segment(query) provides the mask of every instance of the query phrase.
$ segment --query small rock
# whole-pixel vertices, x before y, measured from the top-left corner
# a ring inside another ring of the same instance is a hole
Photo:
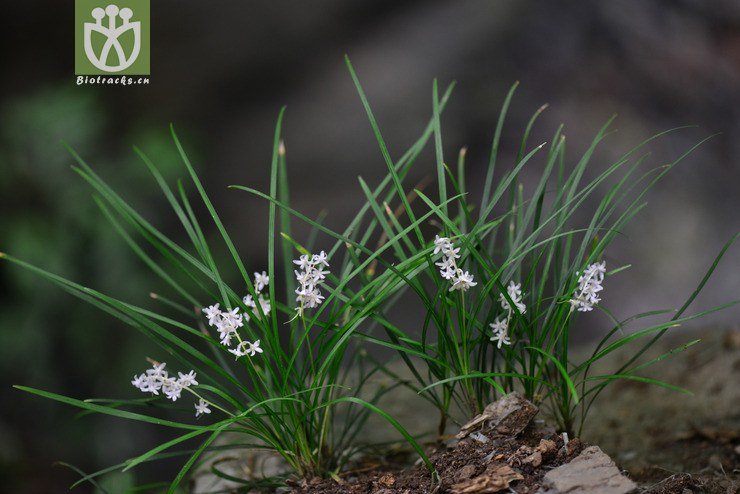
[[[282,457],[273,451],[254,448],[239,450],[236,454],[232,451],[228,450],[214,457],[202,462],[192,475],[192,485],[191,490],[192,494],[201,494],[213,492],[228,492],[244,484],[230,480],[229,476],[239,479],[252,480],[257,480],[268,477],[278,477],[288,475],[291,471],[290,466]],[[210,468],[214,465],[218,465],[218,469],[227,475],[215,475]],[[219,440],[228,445],[229,438],[234,437],[226,434]]]
[[[583,448],[583,444],[577,437],[568,441],[558,452],[558,456],[567,458],[569,460],[573,458],[577,455],[581,453]]]
[[[474,475],[476,471],[476,466],[468,464],[464,466],[456,473],[455,478],[456,481],[459,482],[469,479]]]
[[[390,488],[395,484],[396,480],[394,476],[390,472],[382,475],[379,479],[374,482],[376,488]]]
[[[474,432],[470,434],[471,438],[479,442],[484,444],[489,442],[489,441],[488,437],[483,434],[479,432]]]
[[[534,448],[524,445],[520,447],[510,459],[509,463],[530,465],[535,468],[540,466],[543,461],[543,456],[549,456],[557,450],[557,445],[553,440],[541,439],[539,445]]]
[[[477,416],[463,426],[456,437],[461,440],[475,430],[485,426],[490,429],[501,434],[515,436],[524,430],[539,410],[536,406],[524,398],[517,392],[512,392],[490,404]]]
[[[545,475],[542,486],[538,494],[586,494],[590,493],[609,494],[626,494],[635,490],[637,486],[633,481],[622,475],[611,459],[596,446],[592,446],[585,449],[575,458],[570,462],[552,470]]]
[[[535,451],[535,452],[528,456],[523,459],[522,463],[530,465],[535,468],[540,466],[542,463],[542,455],[539,451]]]
[[[539,445],[534,449],[546,456],[551,453],[554,453],[557,449],[557,445],[554,441],[547,439],[541,439]]]
[[[521,445],[517,450],[514,455],[521,456],[526,456],[532,453],[533,449],[530,447],[526,445]]]

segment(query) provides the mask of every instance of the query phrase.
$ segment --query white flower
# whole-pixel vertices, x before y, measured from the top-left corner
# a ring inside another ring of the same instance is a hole
[[[435,235],[435,238],[434,242],[435,248],[433,252],[433,255],[452,249],[452,244],[449,239],[450,238],[444,237],[439,237],[439,235]]]
[[[146,373],[149,376],[153,376],[166,378],[168,374],[164,369],[166,367],[166,363],[158,363],[154,362],[152,369],[147,369]]]
[[[271,310],[271,305],[269,300],[267,300],[260,296],[259,299],[260,306],[264,314],[269,314]]]
[[[301,255],[298,260],[293,260],[293,263],[298,265],[303,271],[308,270],[311,261],[309,259],[307,255]]]
[[[471,287],[477,285],[473,280],[473,276],[468,271],[464,271],[457,266],[456,259],[460,258],[460,248],[455,248],[449,238],[436,235],[434,242],[435,247],[433,251],[433,256],[441,252],[444,258],[434,264],[440,268],[440,276],[445,279],[450,281],[451,285],[448,291],[459,290],[463,292],[467,290]]]
[[[314,268],[313,272],[312,273],[312,280],[314,283],[318,283],[323,280],[324,280],[327,274],[329,274],[329,270],[323,270],[319,267],[320,268]]]
[[[516,307],[520,314],[526,313],[526,305],[522,301],[521,283],[515,283],[512,279],[507,287],[507,292],[509,297]],[[503,294],[500,294],[500,302],[503,309],[511,312],[513,310],[508,301]]]
[[[454,272],[456,268],[456,263],[454,259],[454,258],[449,257],[445,257],[439,261],[434,264],[440,268],[440,270],[444,270],[452,268]]]
[[[180,397],[183,387],[176,380],[169,379],[164,382],[163,381],[162,390],[166,397],[174,402]]]
[[[309,284],[313,279],[312,272],[310,271],[300,271],[294,270],[294,273],[296,277],[296,280],[301,284]]]
[[[490,328],[496,333],[508,333],[508,319],[501,320],[498,316],[494,322],[489,324]]]
[[[248,294],[243,297],[243,303],[248,307],[252,308],[256,308],[256,304],[253,299],[254,298],[250,295]]]
[[[440,274],[444,279],[451,280],[454,284],[456,277],[458,270],[454,258],[450,257],[445,257],[440,261],[434,264],[440,268]]]
[[[449,290],[450,291],[456,290],[465,291],[471,287],[477,285],[477,282],[473,282],[473,276],[466,271],[464,273],[460,273],[457,277],[454,278],[453,283]]]
[[[500,320],[500,318],[496,318],[494,322],[489,325],[494,333],[490,340],[491,341],[497,341],[497,348],[500,349],[504,345],[511,345],[511,342],[508,336],[508,319]]]
[[[224,325],[235,329],[243,326],[244,323],[242,314],[238,314],[239,308],[237,307],[227,312],[222,312],[221,317],[222,321],[220,322]]]
[[[254,282],[255,288],[257,292],[261,292],[269,283],[269,277],[265,271],[261,273],[254,272]]]
[[[138,376],[135,376],[133,381],[130,382],[141,391],[147,393],[151,393],[155,395],[159,395],[158,390],[161,388],[157,384],[156,380],[150,378],[150,376],[144,373]]]
[[[322,265],[326,267],[329,267],[327,255],[322,249],[318,255],[314,255],[312,259],[315,265]]]
[[[149,385],[148,384],[147,378],[145,374],[142,374],[138,376],[134,376],[134,380],[131,381],[132,386],[133,385],[137,388],[141,389]]]
[[[178,372],[179,377],[178,382],[181,386],[186,387],[193,385],[199,385],[195,378],[197,374],[192,370],[187,374],[185,374]]]
[[[247,355],[246,351],[245,351],[244,347],[246,343],[250,343],[247,341],[243,341],[235,347],[231,349],[227,350],[234,355],[237,359],[246,355]]]
[[[573,298],[569,301],[571,305],[571,310],[576,309],[582,312],[591,311],[594,305],[597,305],[601,300],[598,293],[604,289],[602,285],[606,271],[605,260],[600,263],[593,263],[587,267],[578,280],[579,286]]]
[[[255,342],[248,346],[250,347],[246,349],[247,354],[251,357],[252,357],[257,353],[263,353],[263,349],[260,348],[260,340],[256,340]]]
[[[218,328],[220,340],[220,343],[225,346],[230,346],[232,337],[235,336],[236,332],[234,328],[229,327],[225,326],[219,326]]]
[[[507,334],[508,333],[502,332],[504,333],[497,333],[489,339],[492,341],[496,341],[497,343],[497,349],[501,349],[502,345],[511,345],[511,342]]]
[[[321,293],[314,285],[306,285],[306,287],[302,289],[296,289],[297,296],[296,301],[301,303],[302,306],[308,308],[316,308],[323,301],[325,297]]]
[[[257,353],[263,353],[263,349],[260,348],[260,340],[256,340],[254,343],[244,340],[238,345],[234,348],[228,351],[233,354],[238,358],[245,356],[253,357]]]
[[[263,314],[269,314],[271,310],[271,305],[269,300],[264,298],[261,293],[258,296],[258,301],[261,308]],[[246,295],[243,299],[244,305],[252,309],[257,309],[257,304],[251,295]],[[246,313],[244,316],[246,322],[249,322],[250,318]],[[258,312],[255,310],[251,311],[256,314]]]
[[[455,281],[456,268],[449,266],[447,267],[440,267],[440,273],[441,277],[448,280],[452,280],[453,285]]]
[[[214,325],[220,319],[221,313],[218,302],[214,305],[204,308],[203,307],[203,312],[208,319],[209,325]]]
[[[212,412],[211,411],[208,407],[208,403],[203,400],[204,399],[199,399],[198,403],[194,405],[196,410],[196,417],[197,417],[203,414],[209,414]]]

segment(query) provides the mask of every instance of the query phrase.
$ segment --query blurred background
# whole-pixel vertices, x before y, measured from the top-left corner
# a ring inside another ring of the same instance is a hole
[[[356,177],[360,175],[373,185],[386,173],[384,164],[343,61],[344,53],[351,57],[394,159],[416,140],[430,117],[432,80],[458,83],[442,121],[446,160],[454,164],[459,148],[467,146],[470,183],[480,183],[501,103],[512,82],[520,81],[503,138],[501,165],[511,165],[527,118],[544,103],[550,104],[536,126],[532,144],[549,139],[559,123],[565,123],[569,158],[574,163],[604,122],[616,113],[615,133],[605,141],[594,162],[593,174],[647,137],[669,128],[690,125],[651,146],[650,168],[675,159],[707,135],[718,134],[695,151],[648,196],[649,204],[608,253],[616,264],[632,263],[633,268],[610,280],[603,299],[617,315],[626,316],[648,309],[677,307],[686,299],[723,245],[740,227],[740,3],[733,0],[486,1],[318,0],[313,2],[152,0],[151,84],[147,86],[76,86],[73,65],[73,1],[28,1],[3,6],[10,28],[0,31],[0,249],[81,283],[149,307],[148,293],[160,288],[99,213],[85,184],[70,168],[73,161],[60,142],[65,141],[159,227],[176,236],[181,234],[149,173],[130,149],[135,144],[144,150],[170,180],[187,178],[167,131],[172,121],[251,270],[265,266],[266,208],[259,200],[225,186],[243,183],[266,191],[274,126],[280,106],[288,105],[284,126],[294,206],[312,218],[326,210],[328,226],[341,229],[363,201]],[[23,384],[77,397],[137,397],[129,379],[148,365],[143,357],[161,358],[145,338],[55,287],[4,262],[0,267],[0,491],[24,493],[62,492],[78,475],[54,461],[66,461],[87,472],[117,463],[155,445],[162,431],[102,417],[77,416],[77,411],[12,389],[11,384]],[[698,311],[740,296],[740,247],[733,247],[695,306]],[[739,311],[734,309],[716,313],[698,325],[737,326]],[[139,472],[139,481],[172,477],[170,464]],[[427,153],[411,181],[433,173],[433,154]]]

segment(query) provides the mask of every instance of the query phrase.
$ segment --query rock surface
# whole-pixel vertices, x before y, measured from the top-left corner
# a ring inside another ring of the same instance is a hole
[[[517,392],[511,392],[500,399],[486,406],[482,413],[478,415],[463,426],[456,437],[461,439],[467,436],[473,431],[483,426],[483,424],[489,424],[489,428],[493,431],[500,434],[515,436],[521,432],[529,424],[531,420],[538,412],[538,408]]]
[[[637,488],[636,484],[621,473],[609,456],[602,452],[598,446],[592,446],[585,449],[572,461],[552,470],[545,475],[542,488],[538,494],[587,494],[591,493],[608,494],[626,494],[632,492]]]

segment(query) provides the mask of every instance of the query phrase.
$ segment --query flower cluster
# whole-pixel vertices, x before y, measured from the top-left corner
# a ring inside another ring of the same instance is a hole
[[[308,255],[301,255],[299,259],[293,261],[302,271],[294,271],[297,280],[300,285],[295,291],[297,295],[296,302],[300,303],[296,308],[297,314],[302,317],[305,308],[316,308],[321,304],[324,298],[319,289],[319,285],[323,284],[326,276],[330,272],[322,269],[329,266],[327,259],[327,254],[322,250],[319,254],[315,254],[309,257]]]
[[[496,342],[499,349],[504,345],[512,345],[508,335],[508,328],[514,311],[509,301],[502,293],[499,299],[502,309],[508,312],[505,319],[497,317],[494,322],[489,325],[494,333],[490,340]],[[526,313],[526,306],[522,300],[522,296],[521,283],[517,283],[510,281],[507,287],[507,294],[520,314]]]
[[[227,347],[231,347],[233,338],[237,340],[235,348],[229,348],[229,352],[238,357],[248,356],[252,357],[257,353],[264,352],[260,347],[260,339],[253,342],[242,340],[237,330],[251,320],[252,315],[258,315],[257,304],[259,304],[262,314],[268,314],[271,310],[270,300],[264,298],[262,292],[269,284],[269,277],[265,271],[261,273],[254,273],[254,286],[258,299],[256,303],[251,295],[246,295],[243,299],[244,305],[251,310],[251,316],[249,312],[240,313],[238,307],[225,311],[221,310],[218,303],[202,309],[207,318],[209,326],[215,327],[219,334],[221,344]]]
[[[181,397],[182,390],[190,387],[198,385],[195,372],[191,370],[188,374],[178,373],[178,379],[171,378],[165,369],[166,363],[159,363],[153,362],[153,368],[145,370],[146,372],[134,377],[134,380],[130,382],[137,388],[143,392],[149,392],[158,396],[160,391],[169,399],[174,402]]]
[[[434,242],[435,247],[433,253],[435,255],[441,252],[444,255],[441,261],[434,264],[440,268],[440,275],[445,279],[450,281],[451,285],[448,291],[459,290],[463,292],[473,286],[478,285],[473,280],[473,276],[468,271],[464,271],[457,266],[456,259],[460,258],[460,248],[455,248],[453,243],[446,237],[440,237],[436,235]]]
[[[582,312],[591,311],[595,305],[600,302],[599,292],[603,290],[602,285],[606,271],[605,260],[600,263],[596,263],[590,264],[580,276],[578,281],[579,286],[574,297],[570,300],[571,310],[576,309]]]

